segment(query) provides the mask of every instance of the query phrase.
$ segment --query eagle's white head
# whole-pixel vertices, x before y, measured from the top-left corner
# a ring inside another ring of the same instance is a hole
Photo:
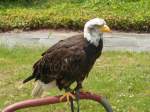
[[[92,19],[87,22],[86,23],[84,27],[84,39],[85,37],[88,41],[96,46],[98,46],[100,38],[104,37],[103,36],[103,32],[111,32],[110,28],[107,26],[105,20],[100,18],[95,18],[93,19]]]

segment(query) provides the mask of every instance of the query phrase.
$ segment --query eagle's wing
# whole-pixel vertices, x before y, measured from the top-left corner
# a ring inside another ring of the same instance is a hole
[[[68,48],[64,47],[59,49],[54,49],[54,50],[50,52],[45,54],[38,62],[34,64],[33,68],[34,70],[33,75],[34,75],[36,80],[40,79],[41,80],[46,83],[48,83],[53,80],[55,79],[59,79],[65,75],[71,75],[71,73],[78,73],[80,68],[82,67],[82,63],[85,59],[85,57],[84,50],[81,48],[77,46],[75,46]]]
[[[76,35],[64,40],[62,40],[57,43],[51,47],[41,55],[44,56],[36,62],[33,67],[33,71],[32,75],[27,78],[22,82],[25,83],[35,78],[35,80],[37,80],[42,76],[42,78],[45,77],[50,77],[51,79],[56,78],[56,77],[58,74],[58,72],[61,72],[66,69],[63,69],[63,66],[67,67],[66,66],[70,67],[70,66],[75,60],[77,63],[77,60],[83,60],[84,54],[82,47],[81,47],[84,43],[83,39],[83,35]],[[65,61],[66,59],[66,62],[70,62],[69,63],[65,63]],[[60,68],[57,71],[56,69]],[[57,72],[57,74],[56,75],[56,70]],[[51,75],[48,75],[49,74]]]
[[[72,46],[74,47],[65,48],[67,47],[62,47],[59,49],[55,49],[52,51],[47,53],[39,60],[34,64],[33,69],[33,74],[23,81],[24,83],[33,79],[38,80],[32,92],[32,95],[35,96],[41,96],[44,90],[46,89],[46,90],[51,88],[53,84],[51,83],[54,82],[56,86],[57,85],[59,89],[61,89],[65,86],[69,86],[74,80],[75,82],[75,77],[81,77],[77,74],[79,73],[83,63],[82,63],[85,58],[84,50],[80,49],[83,47],[76,46]]]

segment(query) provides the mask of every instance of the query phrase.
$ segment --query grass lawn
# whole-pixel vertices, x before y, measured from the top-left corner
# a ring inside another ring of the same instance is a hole
[[[78,29],[82,29],[86,21],[92,18],[99,17],[104,18],[108,23],[111,28],[119,30],[134,31],[139,31],[150,32],[150,0],[0,0],[0,30],[3,31],[11,30],[17,28],[25,30],[35,29],[46,28],[57,28]]]
[[[99,94],[106,96],[112,105],[114,112],[150,112],[149,104],[150,98],[150,58],[150,53],[144,52],[139,53],[131,52],[104,52],[99,60],[98,59],[88,78],[84,82],[84,89]],[[23,100],[31,98],[30,94],[33,87],[34,80],[24,85],[22,84],[22,80],[26,78],[27,76],[31,74],[32,70],[32,66],[35,61],[39,58],[41,53],[43,52],[44,48],[18,48],[8,49],[4,47],[0,47],[0,109],[10,104]],[[20,112],[62,112],[66,111],[69,112],[70,108],[62,103],[62,104],[44,106],[40,107],[21,110]],[[91,101],[81,101],[81,112],[96,112],[100,110],[104,112],[104,111],[100,105]],[[54,89],[47,94],[52,95],[60,94],[59,91]]]

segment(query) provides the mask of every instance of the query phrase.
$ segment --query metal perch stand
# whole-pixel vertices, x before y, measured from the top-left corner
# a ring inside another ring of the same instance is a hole
[[[15,112],[17,110],[30,107],[34,107],[43,105],[54,104],[64,102],[68,101],[66,100],[68,99],[64,99],[61,101],[58,99],[62,96],[61,95],[59,96],[51,96],[43,98],[33,99],[22,101],[11,105],[5,108],[2,112]],[[106,112],[113,112],[111,107],[107,100],[101,96],[98,96],[98,95],[87,92],[85,93],[81,92],[79,96],[81,101],[82,99],[91,100],[98,102],[99,103],[105,108]]]

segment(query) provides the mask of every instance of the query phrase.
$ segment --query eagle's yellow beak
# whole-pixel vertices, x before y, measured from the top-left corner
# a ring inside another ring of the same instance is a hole
[[[101,30],[99,31],[104,32],[111,32],[110,28],[106,25],[105,25],[99,29]]]

